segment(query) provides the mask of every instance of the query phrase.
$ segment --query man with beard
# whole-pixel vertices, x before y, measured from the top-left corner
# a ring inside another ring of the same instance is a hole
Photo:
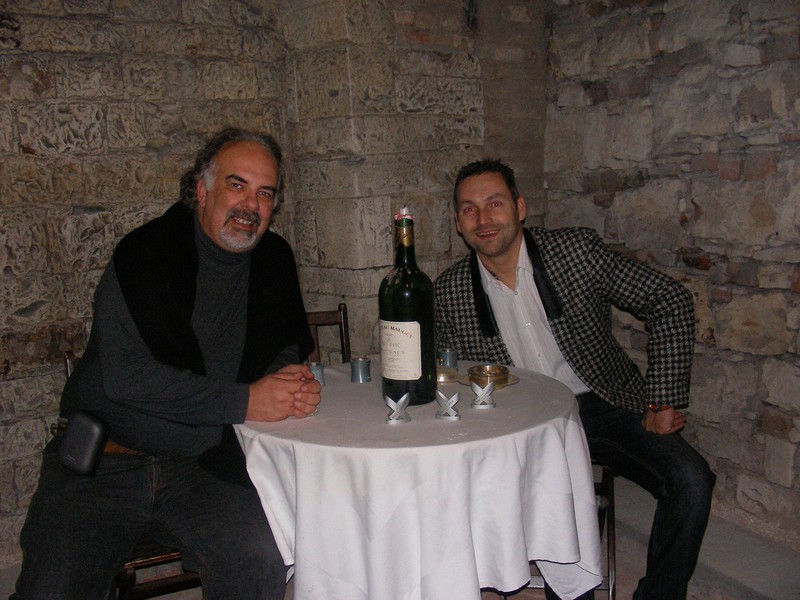
[[[276,600],[283,597],[286,572],[231,425],[248,420],[274,421],[313,414],[320,399],[320,385],[302,363],[312,348],[292,252],[283,239],[267,229],[280,197],[281,149],[271,136],[230,128],[214,136],[198,154],[194,167],[182,180],[182,198],[163,215],[126,235],[117,246],[96,290],[92,330],[85,353],[63,391],[60,414],[65,419],[88,412],[106,425],[107,439],[92,476],[75,473],[58,460],[59,435],[46,447],[39,484],[20,537],[24,561],[13,600],[107,599],[114,587],[114,577],[145,529],[159,542],[180,549],[200,574],[206,599],[255,598]]]
[[[649,546],[646,572],[633,598],[675,600],[685,598],[707,523],[715,477],[707,463],[679,434],[687,417],[677,408],[687,405],[694,338],[694,314],[691,294],[677,282],[645,265],[619,255],[606,246],[595,232],[584,228],[524,229],[525,201],[518,193],[513,170],[500,161],[486,160],[465,165],[456,178],[453,200],[456,228],[473,252],[447,269],[435,282],[437,347],[456,348],[461,359],[514,365],[548,375],[567,385],[577,397],[592,459],[646,488],[658,501]],[[629,312],[646,323],[648,334],[648,367],[644,377],[612,336],[611,305]],[[545,588],[547,598],[557,598],[551,589]]]

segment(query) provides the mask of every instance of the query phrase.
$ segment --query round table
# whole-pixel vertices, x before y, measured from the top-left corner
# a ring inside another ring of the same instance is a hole
[[[591,464],[575,398],[566,386],[544,375],[511,368],[520,381],[492,393],[496,408],[476,409],[469,407],[475,395],[469,386],[453,383],[438,386],[445,395],[459,394],[460,421],[436,420],[437,402],[409,408],[409,423],[386,424],[390,410],[382,402],[379,366],[372,362],[372,383],[350,383],[350,365],[327,367],[319,412],[312,417],[271,423],[248,422],[236,427],[249,469],[286,565],[294,565],[295,600],[478,600],[483,587],[512,591],[526,585],[530,577],[529,561],[534,559],[550,585],[563,597],[573,597],[597,585],[601,579],[601,555]],[[461,362],[458,370],[463,374],[471,363]]]

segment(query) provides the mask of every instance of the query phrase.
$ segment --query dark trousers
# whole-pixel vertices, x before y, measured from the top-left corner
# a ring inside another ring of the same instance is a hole
[[[640,581],[634,597],[638,600],[679,600],[686,597],[688,583],[694,571],[710,511],[712,492],[716,478],[705,459],[678,434],[660,435],[647,432],[642,425],[642,415],[623,408],[614,407],[591,392],[579,396],[580,416],[585,430],[592,459],[600,464],[609,466],[619,475],[639,484],[658,500],[649,541],[646,574]]]
[[[241,450],[234,446],[217,453],[201,466],[196,459],[107,454],[102,455],[95,476],[79,476],[59,464],[55,451],[59,441],[55,440],[46,449],[38,488],[32,500],[21,536],[23,564],[12,600],[107,600],[114,590],[114,577],[145,529],[150,528],[154,540],[177,548],[189,555],[200,574],[205,600],[226,600],[237,598],[281,600],[284,593],[286,570],[257,495],[247,475]]]

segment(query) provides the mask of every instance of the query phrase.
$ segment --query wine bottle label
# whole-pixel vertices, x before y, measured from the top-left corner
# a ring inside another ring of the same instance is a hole
[[[422,376],[421,339],[420,330],[420,325],[417,321],[400,322],[380,320],[380,339],[382,376],[389,379],[398,380],[416,380]]]

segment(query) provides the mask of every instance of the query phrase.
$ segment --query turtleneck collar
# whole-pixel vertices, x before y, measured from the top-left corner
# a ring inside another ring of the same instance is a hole
[[[251,251],[237,252],[231,252],[224,249],[219,246],[205,233],[200,224],[198,216],[195,211],[194,218],[195,239],[199,258],[204,259],[209,259],[221,264],[234,266],[249,262]]]

